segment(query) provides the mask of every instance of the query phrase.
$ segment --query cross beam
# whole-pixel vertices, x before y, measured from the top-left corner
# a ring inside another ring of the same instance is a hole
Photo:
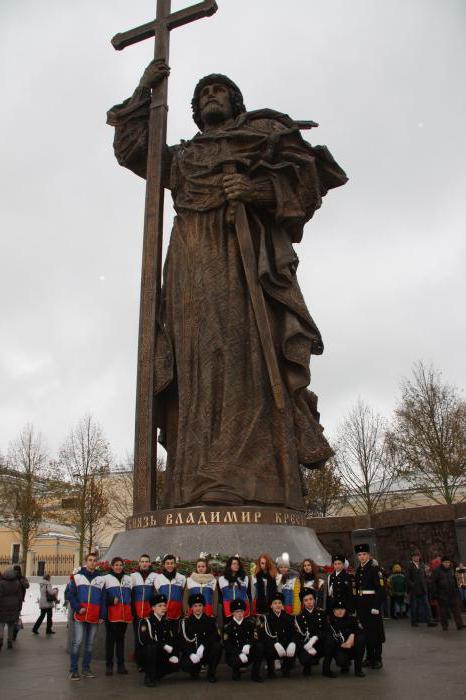
[[[118,33],[112,38],[111,42],[116,50],[121,50],[130,45],[134,44],[151,37],[157,33],[158,29],[164,27],[169,30],[179,27],[196,20],[213,15],[218,9],[216,2],[211,0],[205,0],[205,1],[170,14],[164,18],[160,18],[157,11],[157,19],[135,28],[122,33]]]
[[[133,499],[133,513],[139,513],[156,509],[157,447],[157,418],[155,414],[154,377],[154,361],[157,327],[156,322],[161,290],[162,248],[164,193],[162,174],[164,152],[166,146],[168,81],[167,77],[152,89],[148,136],[145,210],[141,284],[136,404]],[[156,19],[133,29],[115,35],[111,43],[117,51],[155,35],[154,59],[169,64],[169,38],[171,30],[215,13],[218,8],[215,0],[206,0],[171,14],[171,0],[157,0]]]

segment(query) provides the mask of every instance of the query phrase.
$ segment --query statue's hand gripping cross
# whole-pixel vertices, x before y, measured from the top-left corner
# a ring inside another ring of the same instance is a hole
[[[148,141],[145,210],[141,288],[136,405],[133,506],[134,514],[156,509],[157,419],[155,413],[154,390],[154,360],[157,326],[156,322],[161,286],[163,214],[164,193],[163,182],[163,157],[166,145],[168,81],[166,77],[152,88]],[[117,51],[155,35],[154,59],[169,66],[169,39],[171,30],[201,18],[213,15],[218,8],[215,0],[207,0],[170,14],[172,0],[157,0],[157,10],[156,19],[148,23],[114,36],[111,43]]]

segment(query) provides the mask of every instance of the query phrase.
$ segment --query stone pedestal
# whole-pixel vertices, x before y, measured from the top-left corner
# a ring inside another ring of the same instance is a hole
[[[233,555],[255,558],[262,552],[270,553],[274,558],[285,551],[289,553],[291,561],[298,562],[308,556],[323,566],[330,563],[330,555],[321,544],[312,528],[308,527],[304,513],[271,507],[218,507],[214,506],[153,511],[128,518],[126,531],[115,536],[105,556],[107,560],[117,555],[130,559],[137,559],[141,553],[148,553],[153,559],[166,553],[172,553],[182,559],[196,559],[202,551],[212,554]]]
[[[460,562],[466,562],[466,517],[460,517],[455,520],[455,529]]]

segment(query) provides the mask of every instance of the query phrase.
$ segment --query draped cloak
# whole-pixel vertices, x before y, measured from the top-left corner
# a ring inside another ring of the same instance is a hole
[[[307,388],[310,382],[309,355],[323,353],[322,337],[304,302],[296,276],[298,260],[292,244],[301,241],[304,224],[310,219],[329,189],[344,184],[348,180],[325,146],[313,147],[302,139],[297,125],[286,115],[268,109],[243,113],[216,130],[197,134],[192,139],[166,149],[164,165],[165,186],[171,190],[176,215],[166,256],[155,355],[155,385],[158,427],[167,450],[166,506],[179,507],[211,503],[276,505],[303,510],[303,499],[299,467],[318,468],[333,454],[319,422],[316,396]],[[259,192],[259,202],[245,205],[256,255],[259,280],[264,293],[275,347],[285,391],[285,411],[279,411],[275,406],[242,264],[235,230],[225,219],[227,204],[222,184],[224,162],[232,162],[253,180]],[[139,87],[131,98],[109,110],[107,122],[116,127],[114,146],[118,162],[145,178],[150,92]]]

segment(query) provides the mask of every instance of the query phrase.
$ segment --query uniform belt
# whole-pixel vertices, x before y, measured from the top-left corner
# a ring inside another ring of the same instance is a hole
[[[363,590],[359,591],[359,593],[360,596],[365,595],[373,595],[376,593],[375,590]]]

